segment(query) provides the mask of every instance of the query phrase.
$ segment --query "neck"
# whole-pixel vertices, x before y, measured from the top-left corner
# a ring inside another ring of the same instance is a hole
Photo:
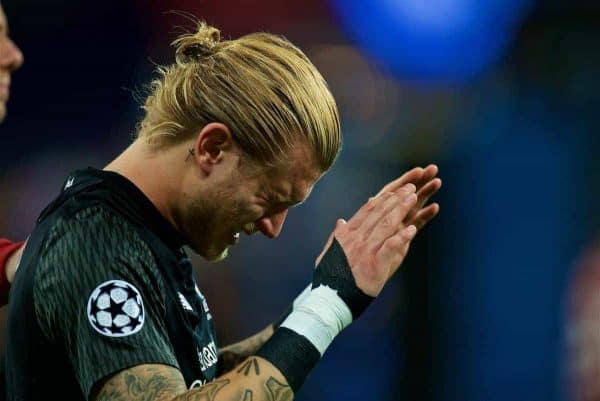
[[[138,187],[173,227],[179,231],[176,216],[176,207],[180,194],[181,182],[184,172],[185,146],[177,145],[162,151],[155,151],[143,140],[137,139],[121,154],[104,168],[104,170],[115,172],[125,177]]]

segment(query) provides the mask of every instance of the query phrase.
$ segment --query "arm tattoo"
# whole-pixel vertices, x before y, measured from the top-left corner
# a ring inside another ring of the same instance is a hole
[[[270,369],[258,358],[249,358],[241,367],[231,374],[229,374],[230,378],[220,378],[208,383],[201,388],[195,388],[177,397],[172,401],[224,401],[228,400],[243,401],[292,401],[294,397],[293,391],[289,386],[267,373]]]
[[[91,397],[96,401],[119,401],[123,400],[123,396],[122,396],[121,392],[118,391],[114,389],[103,389],[95,398]]]
[[[253,401],[253,392],[250,390],[246,390],[244,394],[244,396],[242,400],[240,401]]]
[[[217,394],[221,389],[230,383],[230,379],[218,379],[206,384],[202,387],[198,389],[193,389],[181,395],[181,397],[176,399],[177,401],[181,400],[190,401],[214,401]]]
[[[217,399],[216,397],[220,390],[231,383],[229,379],[220,379],[206,384],[204,387],[197,389],[193,389],[177,398],[177,401],[220,401],[221,398]],[[280,382],[273,377],[270,377],[265,384],[266,392],[265,398],[259,398],[260,401],[293,401],[293,393],[290,387]],[[250,389],[246,388],[242,390],[240,401],[254,401],[254,392]]]
[[[138,375],[125,372],[124,380],[127,390],[127,394],[130,395],[132,400],[149,401],[153,400],[165,390],[169,385],[169,380],[164,376],[155,374],[147,378],[140,378]]]
[[[97,401],[152,401],[166,397],[170,398],[174,395],[181,393],[186,389],[180,372],[173,367],[140,365],[140,366],[119,373],[104,383],[95,396],[91,395],[90,399]]]
[[[244,376],[248,376],[249,373],[252,368],[257,376],[260,375],[260,371],[258,363],[256,359],[257,358],[249,358],[238,370],[237,368],[237,373],[239,373],[244,372]]]
[[[201,387],[186,391],[186,385],[180,371],[173,367],[162,365],[140,365],[121,372],[95,387],[90,397],[92,401],[222,401],[228,400],[251,401],[293,401],[293,392],[289,386],[279,381],[275,377],[268,375],[269,368],[262,364],[260,358],[250,358],[229,378],[219,378]]]
[[[293,392],[289,386],[282,383],[273,377],[271,377],[267,380],[266,384],[267,392],[268,390],[269,401],[291,401],[293,398]]]

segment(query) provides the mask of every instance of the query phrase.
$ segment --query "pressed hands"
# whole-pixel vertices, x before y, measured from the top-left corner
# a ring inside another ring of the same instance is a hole
[[[350,220],[339,219],[322,252],[316,260],[317,266],[336,238],[343,250],[349,264],[357,286],[367,295],[375,297],[380,293],[386,283],[399,268],[407,253],[412,239],[439,211],[438,203],[427,204],[432,195],[441,188],[442,182],[437,176],[438,170],[437,166],[431,165],[425,168],[415,168],[383,187],[381,191],[360,208]]]

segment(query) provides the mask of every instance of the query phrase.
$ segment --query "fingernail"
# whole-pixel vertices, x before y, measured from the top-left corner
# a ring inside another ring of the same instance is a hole
[[[412,193],[405,197],[404,202],[404,203],[408,205],[413,203],[416,202],[417,198],[417,195],[413,193]]]
[[[406,228],[407,232],[407,234],[411,237],[413,237],[416,233],[417,231],[416,226],[412,225],[410,225],[410,226]]]
[[[410,183],[404,186],[404,190],[407,192],[415,192],[416,190],[416,186],[414,184]]]

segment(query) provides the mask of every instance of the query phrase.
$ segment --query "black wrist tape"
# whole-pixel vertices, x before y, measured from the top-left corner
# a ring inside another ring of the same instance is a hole
[[[273,323],[273,328],[276,330],[290,314],[293,310],[293,304],[287,308],[285,312],[280,315]]]
[[[352,313],[354,320],[360,316],[368,306],[374,299],[374,298],[364,293],[357,285],[344,252],[341,246],[335,238],[332,244],[323,257],[313,275],[312,289],[322,284],[338,291],[338,294],[349,308]]]
[[[285,327],[281,327],[276,330],[272,336],[258,351],[256,355],[265,359],[274,365],[282,374],[286,379],[295,394],[322,356],[310,341],[303,336]]]

